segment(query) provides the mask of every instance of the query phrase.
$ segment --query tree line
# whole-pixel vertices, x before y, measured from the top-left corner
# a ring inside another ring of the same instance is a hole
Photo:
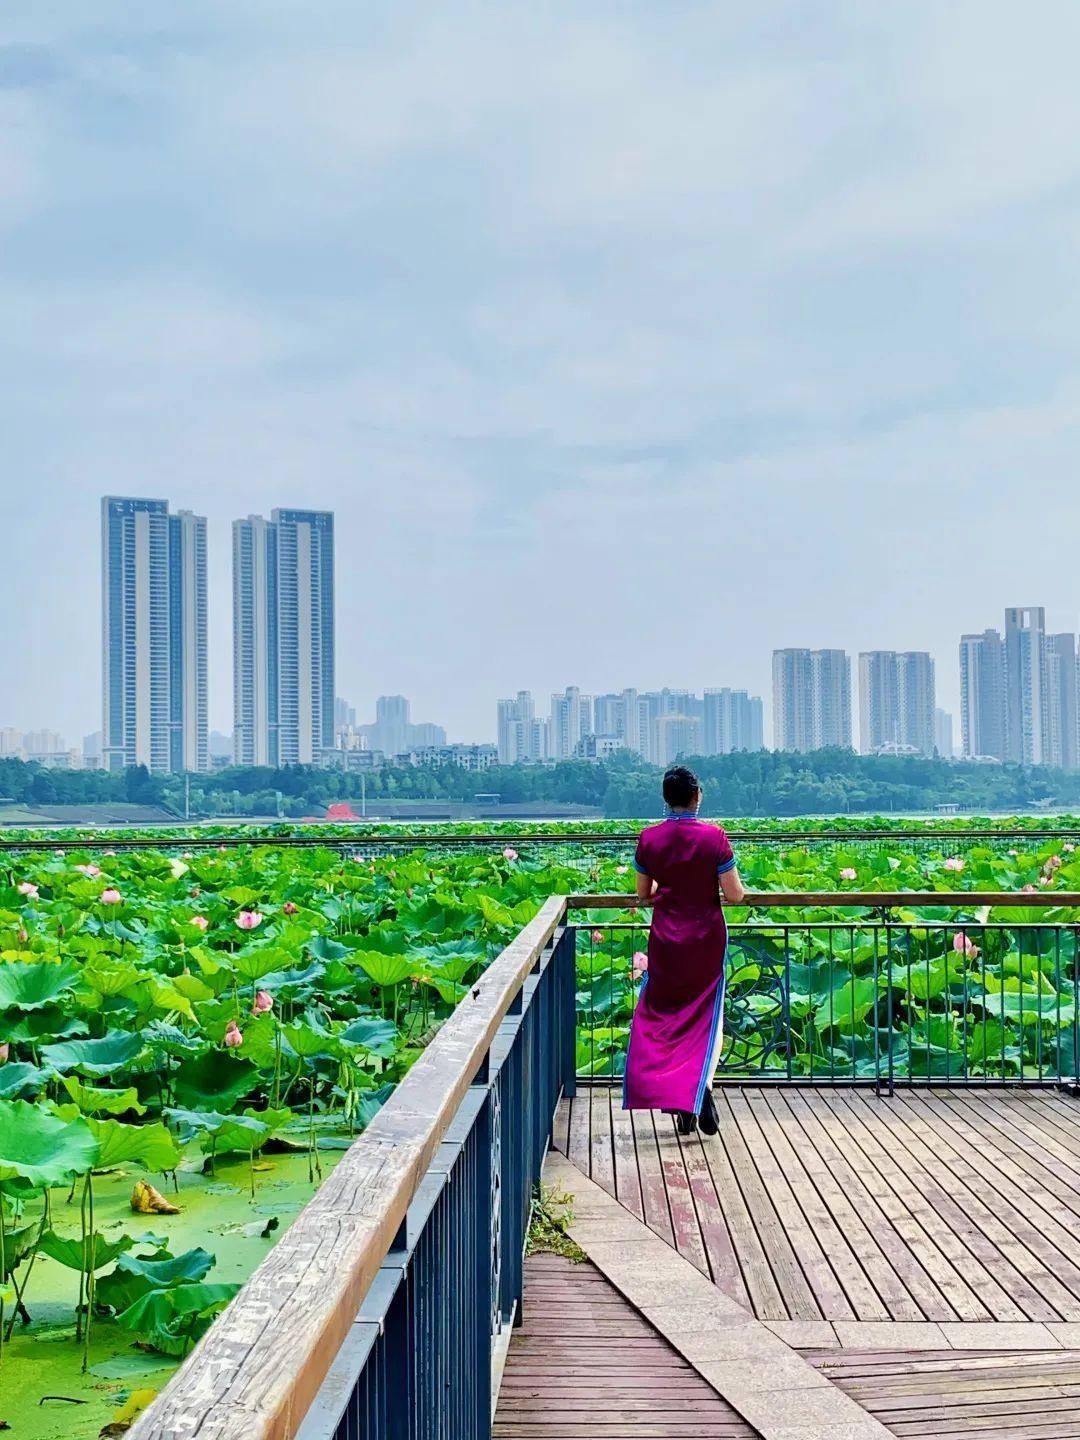
[[[549,765],[498,766],[480,774],[459,768],[389,767],[363,774],[305,766],[229,768],[207,774],[152,775],[142,765],[119,772],[53,770],[11,758],[0,760],[0,803],[86,805],[121,801],[157,806],[182,816],[186,797],[193,817],[250,816],[321,817],[333,802],[358,801],[364,787],[370,812],[383,800],[472,801],[478,792],[497,793],[505,803],[574,803],[600,809],[611,818],[649,816],[658,812],[660,769],[626,751],[600,763],[572,760]],[[703,778],[710,814],[742,817],[930,810],[946,803],[977,811],[1020,810],[1039,804],[1068,809],[1080,802],[1080,772],[1015,765],[967,765],[920,757],[862,756],[846,749],[828,749],[806,754],[766,751],[686,759]]]

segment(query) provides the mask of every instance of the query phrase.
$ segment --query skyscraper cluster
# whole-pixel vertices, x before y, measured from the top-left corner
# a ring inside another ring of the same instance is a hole
[[[934,661],[927,652],[870,651],[859,654],[859,743],[862,753],[933,755],[938,744]],[[853,737],[851,659],[844,650],[782,649],[773,652],[773,695],[774,749],[805,752],[833,746],[851,748]]]
[[[760,750],[763,745],[763,709],[761,700],[742,690],[710,689],[701,697],[688,690],[670,689],[641,692],[632,688],[591,697],[572,686],[551,695],[548,716],[537,716],[531,691],[519,691],[516,697],[497,702],[497,735],[500,764],[578,758],[601,759],[622,748],[665,766],[682,754],[721,754],[739,750]]]
[[[961,723],[962,750],[965,757],[1075,768],[1080,761],[1077,643],[1072,633],[1046,634],[1044,607],[1016,607],[1005,610],[1004,634],[994,628],[960,637]]]
[[[102,762],[108,770],[141,764],[154,771],[206,770],[209,764],[207,654],[207,531],[205,518],[182,510],[173,516],[165,500],[107,497],[102,500],[103,729]],[[233,530],[234,741],[236,762],[244,764],[312,763],[334,744],[334,521],[331,513],[278,508],[267,521],[257,515],[235,522]]]

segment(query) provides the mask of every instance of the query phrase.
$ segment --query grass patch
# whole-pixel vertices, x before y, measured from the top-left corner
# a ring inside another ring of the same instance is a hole
[[[556,1254],[580,1264],[588,1257],[570,1237],[567,1229],[573,1220],[572,1197],[551,1187],[540,1184],[534,1205],[527,1240],[526,1255]]]

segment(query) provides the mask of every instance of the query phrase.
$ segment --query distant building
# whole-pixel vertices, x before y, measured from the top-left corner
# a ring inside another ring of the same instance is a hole
[[[625,748],[639,755],[643,753],[643,745],[641,731],[640,702],[638,691],[632,687],[621,692],[616,721],[616,732],[622,740]]]
[[[592,698],[584,694],[575,686],[570,686],[561,694],[555,693],[551,694],[549,729],[548,733],[550,758],[557,760],[572,757],[579,741],[585,736],[593,732]]]
[[[961,749],[963,757],[969,759],[979,757],[1003,760],[1007,757],[1007,724],[1005,646],[1000,632],[990,629],[978,634],[965,634],[960,639],[961,722]]]
[[[590,735],[584,737],[579,741],[575,750],[575,757],[599,762],[605,760],[624,747],[622,739],[615,735]]]
[[[656,722],[656,763],[668,767],[681,757],[701,754],[701,725],[696,717],[672,713],[661,715]]]
[[[898,690],[898,742],[918,755],[933,756],[935,749],[936,682],[934,661],[928,652],[899,652],[897,656]]]
[[[102,767],[102,733],[98,730],[83,737],[83,763],[85,769],[98,769]]]
[[[20,757],[23,746],[23,734],[12,727],[0,727],[0,757]]]
[[[812,652],[808,649],[788,649],[773,651],[773,744],[776,751],[808,752],[814,749],[814,682]]]
[[[498,747],[490,744],[455,744],[419,748],[410,753],[410,762],[417,766],[440,768],[455,766],[469,771],[480,772],[487,770],[499,763]]]
[[[334,719],[335,731],[350,729],[355,729],[357,722],[357,717],[355,708],[351,706],[342,697],[335,697],[334,706]]]
[[[165,500],[107,497],[102,499],[103,758],[106,768],[114,770],[141,763],[156,772],[207,769],[207,665],[206,536],[205,519],[183,511],[171,517]]]
[[[593,714],[592,721],[594,733],[599,736],[618,736],[622,729],[622,696],[615,693],[609,693],[596,696],[593,702]]]
[[[548,723],[535,715],[533,698],[530,691],[520,691],[514,699],[499,700],[497,708],[497,747],[498,763],[505,765],[520,763],[535,763],[548,759],[550,751]]]
[[[1066,769],[1075,769],[1080,763],[1080,737],[1078,733],[1078,674],[1076,637],[1068,632],[1046,636],[1046,691],[1047,713],[1046,763]]]
[[[885,746],[899,743],[899,677],[896,651],[874,651],[859,653],[859,689],[860,751],[864,754],[876,754]]]
[[[851,748],[852,742],[851,669],[849,656],[842,650],[832,649],[813,652],[812,661],[814,726],[813,727],[814,749],[829,747]]]
[[[389,755],[403,754],[409,747],[410,703],[403,695],[379,696],[376,702],[376,713],[373,746]]]
[[[1047,762],[1048,734],[1045,611],[1042,607],[1014,607],[1005,611],[1005,657],[1006,671],[1007,749],[1005,758],[1025,764],[1041,764]]]
[[[740,751],[757,751],[763,749],[763,706],[760,698],[750,696],[745,690],[705,689],[703,701],[702,755],[720,755]]]
[[[436,724],[426,722],[417,724],[411,724],[407,727],[406,744],[408,750],[445,747],[447,743],[447,738],[445,728]]]
[[[259,515],[236,521],[233,528],[234,633],[234,751],[237,764],[274,766],[321,762],[334,747],[335,689],[334,531],[332,512],[275,508],[269,522]]]
[[[935,747],[939,756],[943,759],[950,760],[954,758],[953,719],[952,714],[938,707],[935,711]]]

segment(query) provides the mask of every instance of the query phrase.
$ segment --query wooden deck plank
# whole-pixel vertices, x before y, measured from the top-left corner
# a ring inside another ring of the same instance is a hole
[[[590,1107],[590,1178],[610,1195],[615,1196],[616,1190],[611,1110],[612,1104],[612,1091],[606,1087],[595,1087],[587,1091]]]
[[[570,1161],[588,1174],[591,1162],[590,1145],[590,1091],[586,1089],[580,1091],[570,1102],[567,1148],[567,1155]]]
[[[991,1320],[993,1314],[955,1263],[958,1257],[963,1263],[965,1255],[938,1216],[926,1206],[890,1160],[880,1155],[880,1148],[867,1143],[864,1128],[847,1112],[836,1113],[823,1096],[801,1092],[805,1104],[813,1109],[817,1121],[886,1214],[913,1260],[931,1279],[958,1321]],[[942,1319],[947,1317],[934,1313],[927,1318]]]
[[[818,1239],[825,1259],[854,1314],[865,1320],[887,1320],[892,1317],[871,1275],[871,1268],[883,1278],[879,1251],[874,1250],[868,1267],[852,1249],[852,1240],[862,1227],[854,1214],[811,1158],[814,1152],[797,1125],[792,1126],[790,1112],[774,1110],[767,1093],[747,1091],[744,1098],[765,1143],[788,1180],[793,1197],[802,1211],[808,1226]],[[840,1225],[825,1198],[825,1193],[846,1212],[850,1227]]]
[[[675,1238],[663,1169],[660,1160],[654,1117],[650,1111],[630,1111],[635,1140],[643,1201],[644,1221],[652,1230],[674,1246]],[[666,1123],[665,1117],[656,1117]]]
[[[666,1189],[677,1251],[704,1273],[711,1274],[702,1236],[698,1216],[674,1122],[670,1117],[654,1116],[658,1155]]]
[[[832,1212],[859,1253],[876,1288],[886,1304],[893,1320],[911,1322],[953,1320],[957,1314],[919,1261],[910,1250],[888,1214],[833,1143],[819,1119],[800,1092],[775,1092],[768,1097],[775,1111],[789,1114],[803,1139],[803,1164],[814,1167],[822,1194],[831,1194]],[[793,1136],[792,1144],[798,1144],[798,1136]]]
[[[913,1175],[929,1199],[934,1198],[941,1214],[944,1206],[954,1206],[965,1218],[955,1228],[963,1226],[965,1242],[1025,1312],[1026,1318],[1035,1321],[1076,1319],[1076,1299],[1045,1264],[1038,1251],[1044,1244],[1023,1213],[993,1189],[963,1157],[956,1157],[949,1144],[946,1125],[928,1123],[916,1097],[912,1102],[906,1094],[899,1094],[885,1106],[883,1117],[890,1134],[911,1158]]]
[[[615,1194],[620,1203],[638,1219],[644,1219],[644,1207],[634,1131],[630,1113],[622,1107],[620,1092],[614,1090],[611,1094],[611,1128],[615,1185]]]
[[[578,1265],[556,1256],[534,1256],[526,1262],[525,1326],[513,1335],[492,1432],[493,1440],[625,1440],[630,1435],[662,1440],[760,1440],[759,1436],[589,1263]],[[595,1329],[582,1324],[591,1316]],[[619,1336],[608,1333],[615,1323]],[[571,1312],[580,1318],[568,1323]]]
[[[910,1213],[985,1307],[990,1319],[1001,1321],[1023,1321],[1031,1318],[993,1272],[997,1259],[993,1246],[981,1238],[974,1227],[939,1184],[929,1182],[907,1152],[894,1145],[888,1130],[888,1102],[884,1100],[876,1101],[836,1091],[822,1096],[823,1103],[842,1119],[881,1175],[885,1176]],[[965,1313],[964,1320],[978,1318]]]
[[[725,1211],[719,1202],[700,1133],[679,1138],[679,1144],[704,1247],[710,1276],[719,1289],[749,1310],[752,1306]]]
[[[806,1352],[806,1357],[898,1437],[945,1436],[952,1440],[995,1440],[1076,1440],[1080,1433],[1080,1352],[990,1352],[963,1354],[954,1351],[898,1352]]]

